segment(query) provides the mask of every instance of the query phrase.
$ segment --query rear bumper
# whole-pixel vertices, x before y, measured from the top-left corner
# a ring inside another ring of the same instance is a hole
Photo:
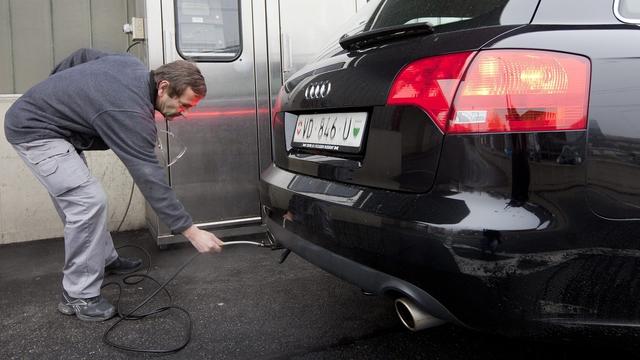
[[[291,232],[286,229],[286,219],[281,223],[277,223],[273,220],[268,218],[266,222],[268,228],[272,235],[284,246],[311,263],[344,280],[360,287],[366,291],[382,295],[400,295],[412,299],[427,312],[440,319],[462,325],[460,321],[443,305],[437,300],[425,291],[408,282],[380,271],[378,271],[334,253],[310,242]]]
[[[563,319],[588,323],[595,320],[628,319],[637,323],[637,304],[630,301],[625,308],[608,299],[619,299],[625,296],[608,297],[610,290],[599,292],[620,280],[634,278],[633,272],[613,273],[609,278],[595,276],[584,268],[599,268],[603,262],[626,264],[632,261],[624,250],[632,243],[622,237],[613,239],[619,245],[613,246],[611,235],[620,225],[593,216],[584,202],[584,163],[559,163],[560,149],[567,143],[578,149],[585,138],[583,133],[547,134],[527,135],[452,137],[446,141],[436,183],[428,193],[413,193],[355,185],[289,171],[273,165],[261,174],[260,193],[268,229],[282,244],[317,266],[370,292],[411,297],[434,316],[474,328],[503,331],[511,333],[528,330]],[[540,144],[540,150],[526,156],[514,152],[514,145],[525,140]],[[598,296],[584,297],[595,290]]]
[[[508,207],[501,201],[478,201],[477,194],[442,192],[435,191],[425,194],[405,193],[343,184],[295,173],[273,166],[262,172],[261,189],[261,201],[264,207],[264,218],[269,230],[280,243],[313,264],[367,291],[392,296],[408,296],[433,315],[447,321],[478,328],[522,315],[518,305],[515,313],[503,295],[501,281],[516,279],[518,269],[512,270],[519,259],[496,254],[498,250],[508,251],[511,245],[521,246],[525,243],[539,245],[542,241],[529,241],[538,233],[550,230],[539,228],[541,224],[548,224],[551,215],[539,206]],[[517,234],[518,242],[504,241],[506,234]],[[494,221],[487,221],[487,214],[495,215]]]

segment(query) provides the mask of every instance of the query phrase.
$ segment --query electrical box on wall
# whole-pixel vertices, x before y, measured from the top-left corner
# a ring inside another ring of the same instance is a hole
[[[123,25],[123,32],[131,35],[131,40],[134,41],[144,40],[145,38],[144,23],[144,19],[139,17],[132,17],[130,23]]]
[[[134,41],[139,40],[143,40],[145,37],[144,24],[144,19],[142,18],[136,17],[132,17],[131,20],[133,30],[132,35],[132,40]]]

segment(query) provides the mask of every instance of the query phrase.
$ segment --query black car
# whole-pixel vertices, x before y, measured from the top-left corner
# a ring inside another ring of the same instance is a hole
[[[396,298],[396,309],[405,325],[414,331],[448,321],[478,329],[526,335],[551,328],[632,329],[640,327],[640,27],[640,3],[633,0],[382,0],[362,30],[340,38],[340,49],[294,74],[282,87],[272,121],[274,164],[261,175],[261,198],[269,231],[280,244],[312,263],[372,293]]]

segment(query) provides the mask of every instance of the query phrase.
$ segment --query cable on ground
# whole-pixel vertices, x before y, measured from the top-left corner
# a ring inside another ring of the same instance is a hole
[[[120,249],[126,247],[136,248],[142,251],[145,255],[147,259],[146,273],[142,274],[133,273],[124,277],[121,281],[127,285],[134,285],[139,283],[145,279],[149,279],[159,287],[131,310],[125,312],[120,309],[120,299],[122,292],[122,286],[117,282],[111,282],[104,284],[101,288],[112,286],[118,287],[118,295],[116,301],[116,306],[118,319],[107,329],[103,335],[103,342],[108,345],[118,349],[132,352],[161,354],[174,353],[179,351],[188,345],[191,339],[192,326],[192,320],[191,316],[187,310],[179,306],[173,304],[172,298],[166,287],[174,278],[196,258],[202,253],[197,253],[191,257],[183,264],[179,268],[168,280],[161,284],[148,274],[151,268],[151,258],[149,253],[144,249],[138,246],[132,245],[127,245],[117,248]],[[140,320],[152,315],[161,313],[171,309],[178,310],[186,316],[187,322],[186,331],[183,342],[179,345],[175,347],[166,349],[150,349],[140,348],[119,344],[110,339],[109,336],[118,325],[126,320]],[[169,305],[159,307],[148,312],[140,314],[135,313],[162,291],[164,291],[169,300]],[[262,243],[250,241],[231,241],[223,243],[223,246],[238,245],[243,244],[264,247],[267,246]]]

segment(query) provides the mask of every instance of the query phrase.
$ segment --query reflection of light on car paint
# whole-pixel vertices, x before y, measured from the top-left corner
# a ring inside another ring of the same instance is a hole
[[[482,249],[472,246],[456,244],[449,247],[450,252],[452,255],[461,272],[469,275],[478,276],[487,279],[499,277],[507,277],[516,275],[520,276],[532,274],[549,269],[579,258],[587,256],[616,257],[640,258],[640,251],[636,250],[615,249],[609,248],[590,248],[570,250],[565,249],[556,251],[533,253],[515,253],[497,252],[491,255],[497,258],[482,259],[466,257],[458,254],[456,250],[474,250],[478,253],[482,253]]]
[[[534,229],[544,229],[549,225],[549,221],[541,218],[537,215],[524,207],[513,207],[509,205],[510,199],[500,198],[493,197],[486,193],[461,193],[451,196],[447,198],[463,201],[468,208],[470,214],[459,222],[448,227],[454,229],[467,229],[476,230],[489,229],[502,231]]]
[[[550,222],[550,220],[547,220],[545,221],[539,225],[536,229],[538,230],[545,229],[549,226]]]
[[[297,193],[326,202],[336,203],[346,206],[354,206],[363,193],[364,192],[341,184],[333,183],[326,185],[327,183],[321,180],[305,178],[310,181],[311,181],[315,184],[298,184],[297,180],[302,178],[298,176],[293,176],[289,182],[288,188],[296,191]]]
[[[361,197],[363,191],[359,191],[355,196],[351,197],[347,197],[338,195],[326,194],[305,193],[303,194],[309,197],[314,198],[327,202],[331,202],[345,206],[353,206],[357,200]]]

